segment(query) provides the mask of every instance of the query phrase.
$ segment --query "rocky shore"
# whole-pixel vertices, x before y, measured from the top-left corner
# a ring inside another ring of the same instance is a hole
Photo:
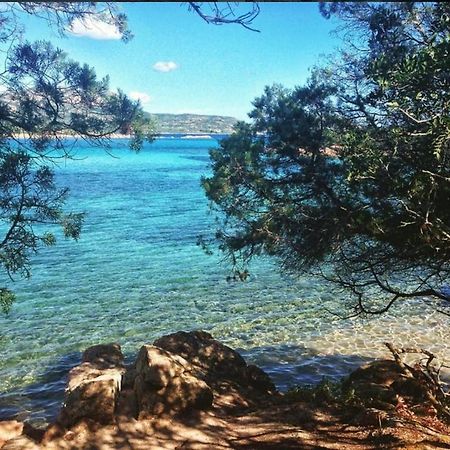
[[[35,429],[31,425],[12,420],[0,422],[0,447],[4,450],[68,449],[277,449],[345,448],[352,449],[381,448],[434,448],[438,445],[450,445],[449,428],[439,417],[430,393],[434,388],[414,375],[408,376],[397,360],[377,361],[355,371],[342,385],[345,395],[338,398],[319,390],[280,394],[268,376],[258,367],[249,364],[235,351],[203,331],[176,332],[159,338],[152,344],[142,346],[134,363],[126,367],[120,345],[116,343],[96,345],[85,350],[81,364],[69,371],[64,404],[56,420],[44,430]]]

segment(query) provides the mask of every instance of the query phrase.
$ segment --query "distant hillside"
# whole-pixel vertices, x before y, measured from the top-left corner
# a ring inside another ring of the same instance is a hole
[[[187,114],[149,114],[151,118],[155,120],[157,127],[157,132],[162,133],[217,133],[224,134],[231,133],[233,125],[238,121],[235,118],[226,116]]]

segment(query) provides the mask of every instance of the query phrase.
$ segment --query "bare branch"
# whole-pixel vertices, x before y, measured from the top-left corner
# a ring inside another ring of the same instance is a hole
[[[257,2],[251,2],[251,9],[244,13],[237,15],[236,11],[239,6],[238,2],[232,4],[229,2],[188,2],[189,8],[197,14],[207,23],[216,25],[229,24],[237,24],[247,29],[256,32],[260,31],[250,26],[260,12],[260,8]],[[210,12],[205,12],[205,5],[209,5]],[[249,4],[245,3],[246,7]]]

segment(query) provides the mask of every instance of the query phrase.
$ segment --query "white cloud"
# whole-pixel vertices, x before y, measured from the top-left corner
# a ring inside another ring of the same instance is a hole
[[[151,100],[151,96],[144,92],[135,91],[131,91],[128,95],[133,100],[138,100],[142,103],[140,104],[146,104],[150,102]]]
[[[164,72],[164,73],[172,71],[178,69],[178,64],[172,61],[159,61],[154,64],[153,67],[154,70],[160,72]]]
[[[122,35],[115,25],[103,21],[100,16],[91,15],[84,18],[76,18],[71,24],[69,28],[69,32],[76,36],[85,37],[102,40],[118,40],[122,38]]]

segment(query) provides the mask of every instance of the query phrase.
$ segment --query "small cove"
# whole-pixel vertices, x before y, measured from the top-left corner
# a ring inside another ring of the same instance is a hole
[[[200,177],[208,172],[208,149],[216,144],[214,140],[159,139],[136,155],[125,148],[122,141],[115,141],[112,158],[102,150],[80,146],[76,152],[77,158],[56,168],[59,183],[72,189],[68,209],[87,213],[82,239],[76,242],[59,239],[55,247],[43,250],[33,259],[33,278],[10,285],[17,293],[18,299],[9,316],[0,318],[0,418],[20,414],[38,420],[51,420],[61,401],[67,371],[79,361],[81,353],[87,346],[103,342],[118,341],[129,359],[133,358],[140,346],[164,334],[179,330],[204,329],[242,353],[247,360],[264,368],[282,390],[296,383],[316,383],[324,377],[340,378],[362,362],[387,355],[383,342],[391,341],[398,345],[419,346],[429,349],[448,361],[450,357],[450,318],[436,312],[423,302],[406,302],[397,306],[387,315],[370,319],[339,320],[326,310],[336,308],[337,303],[321,280],[309,278],[292,279],[280,274],[272,261],[254,261],[249,282],[244,283],[226,282],[229,267],[216,256],[206,256],[197,243],[197,236],[214,234],[214,219],[200,185]]]

